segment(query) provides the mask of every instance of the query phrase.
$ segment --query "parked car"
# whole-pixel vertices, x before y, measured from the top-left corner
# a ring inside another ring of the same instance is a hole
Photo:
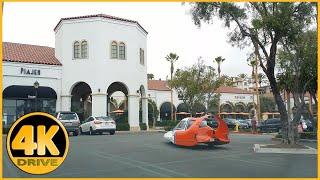
[[[103,132],[107,132],[111,134],[109,135],[114,135],[116,131],[116,124],[114,120],[110,117],[106,116],[100,116],[94,117],[96,116],[89,116],[84,122],[84,123],[80,125],[80,132],[83,133],[87,133],[91,135],[97,133],[102,134]]]
[[[228,128],[233,129],[235,128],[236,124],[236,120],[234,119],[226,118],[222,119],[224,120],[228,127]]]
[[[252,128],[252,119],[244,119],[244,121],[246,121],[248,125],[249,128]]]
[[[235,120],[237,121],[235,122],[239,124],[239,128],[242,129],[248,129],[249,127],[248,123],[247,122],[247,121],[240,119],[239,120]]]
[[[282,126],[281,121],[279,118],[275,118],[271,119],[268,119],[257,124],[259,125],[257,125],[258,131],[263,132],[278,132],[280,131]]]
[[[75,137],[76,136],[79,134],[79,129],[80,121],[78,116],[77,113],[73,112],[61,111],[56,113],[56,118],[63,124],[66,129],[68,133],[68,135],[71,131]]]

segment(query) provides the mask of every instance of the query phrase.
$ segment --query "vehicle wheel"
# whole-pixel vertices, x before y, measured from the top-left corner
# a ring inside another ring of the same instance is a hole
[[[79,130],[80,134],[83,134],[82,128],[80,126]]]
[[[93,135],[93,131],[92,127],[90,127],[89,134],[89,135]]]
[[[102,135],[102,132],[99,132],[99,135]]]
[[[75,130],[73,133],[73,136],[78,136],[79,134],[79,130]]]
[[[110,135],[114,135],[115,133],[114,129],[113,131],[110,131]]]

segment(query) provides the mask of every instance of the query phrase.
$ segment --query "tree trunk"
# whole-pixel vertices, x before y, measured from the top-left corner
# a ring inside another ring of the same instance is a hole
[[[278,108],[279,114],[280,112],[280,117],[282,124],[282,132],[281,130],[282,136],[283,138],[282,143],[289,144],[291,144],[292,140],[288,135],[289,124],[288,123],[288,114],[286,109],[285,104],[280,94],[275,77],[273,73],[266,73],[267,76],[269,80],[271,88],[272,88],[274,98]]]

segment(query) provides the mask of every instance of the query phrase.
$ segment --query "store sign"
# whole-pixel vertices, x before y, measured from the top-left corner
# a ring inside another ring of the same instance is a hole
[[[235,99],[245,99],[245,96],[241,96],[237,95],[236,97],[235,95]]]
[[[21,68],[20,70],[20,74],[27,75],[34,75],[39,76],[41,71],[38,69],[33,69],[25,68]]]

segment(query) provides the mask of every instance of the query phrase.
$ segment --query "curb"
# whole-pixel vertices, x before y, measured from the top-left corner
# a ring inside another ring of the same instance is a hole
[[[297,141],[302,142],[315,142],[316,144],[317,140],[307,139],[300,139]],[[277,140],[278,141],[283,140],[281,138],[277,138],[273,137],[272,140]]]
[[[253,149],[255,153],[269,153],[286,154],[317,154],[317,149],[311,148],[313,147],[306,146],[304,146],[308,148],[307,149],[289,148],[261,148],[261,146],[269,145],[271,144],[254,144]]]

